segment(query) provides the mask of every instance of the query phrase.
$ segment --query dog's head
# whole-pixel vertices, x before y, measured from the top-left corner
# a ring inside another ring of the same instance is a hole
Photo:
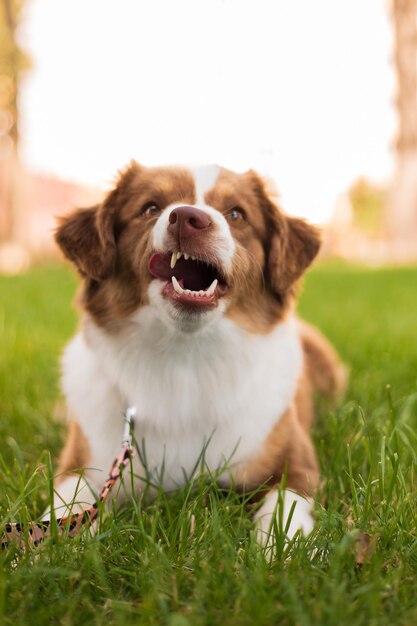
[[[56,233],[56,240],[66,256],[73,261],[84,279],[83,304],[98,324],[103,325],[125,318],[147,304],[151,305],[159,316],[185,330],[198,329],[222,315],[230,317],[242,326],[258,332],[265,332],[282,317],[294,292],[294,285],[319,251],[319,238],[316,230],[301,220],[283,215],[262,179],[253,170],[240,175],[213,165],[192,170],[175,167],[148,168],[133,163],[121,175],[116,186],[100,205],[76,211],[61,220]]]

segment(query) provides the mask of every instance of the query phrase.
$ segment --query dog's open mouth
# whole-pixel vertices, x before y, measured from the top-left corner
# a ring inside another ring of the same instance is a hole
[[[228,289],[226,280],[220,269],[214,265],[181,252],[173,252],[169,253],[154,253],[149,260],[148,267],[151,274],[158,279],[167,281],[163,291],[163,296],[185,306],[194,308],[213,307],[217,306],[219,298],[225,295]]]

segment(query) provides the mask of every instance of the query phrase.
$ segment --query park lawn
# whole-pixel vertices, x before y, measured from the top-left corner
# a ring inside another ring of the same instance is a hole
[[[42,550],[16,558],[14,548],[0,554],[0,625],[54,624],[75,625],[129,624],[182,626],[219,625],[365,625],[384,624],[405,626],[417,623],[417,501],[416,496],[417,428],[417,267],[373,269],[323,261],[307,276],[299,305],[301,316],[319,326],[333,342],[351,370],[349,392],[335,413],[321,401],[314,435],[325,482],[316,497],[316,529],[309,539],[298,538],[288,547],[280,540],[272,563],[255,544],[249,512],[242,499],[201,477],[172,495],[160,493],[154,502],[133,502],[123,509],[103,516],[97,535],[47,542]],[[77,284],[74,276],[65,266],[38,267],[19,277],[0,277],[0,525],[8,519],[33,519],[44,510],[51,492],[51,458],[57,458],[65,428],[54,416],[58,399],[59,354],[78,322],[71,304]]]

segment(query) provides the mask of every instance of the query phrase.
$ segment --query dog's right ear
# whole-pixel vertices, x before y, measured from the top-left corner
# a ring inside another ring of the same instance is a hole
[[[113,219],[103,219],[103,207],[98,205],[84,209],[80,209],[67,216],[61,218],[55,235],[55,239],[65,256],[75,264],[81,275],[99,281],[104,279],[111,275],[115,266],[116,249],[113,231]]]
[[[142,167],[133,161],[129,165],[119,176],[116,186],[107,196],[102,204],[76,211],[67,216],[60,219],[55,235],[55,239],[65,256],[75,264],[81,275],[99,281],[106,279],[114,273],[116,262],[116,244],[114,230],[116,216],[119,210],[129,199],[132,193],[132,184]]]

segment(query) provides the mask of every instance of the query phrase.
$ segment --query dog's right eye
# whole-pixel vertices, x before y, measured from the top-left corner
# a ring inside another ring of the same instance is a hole
[[[142,208],[140,212],[140,215],[144,217],[154,217],[158,216],[161,212],[161,210],[159,206],[154,202],[147,202]]]

